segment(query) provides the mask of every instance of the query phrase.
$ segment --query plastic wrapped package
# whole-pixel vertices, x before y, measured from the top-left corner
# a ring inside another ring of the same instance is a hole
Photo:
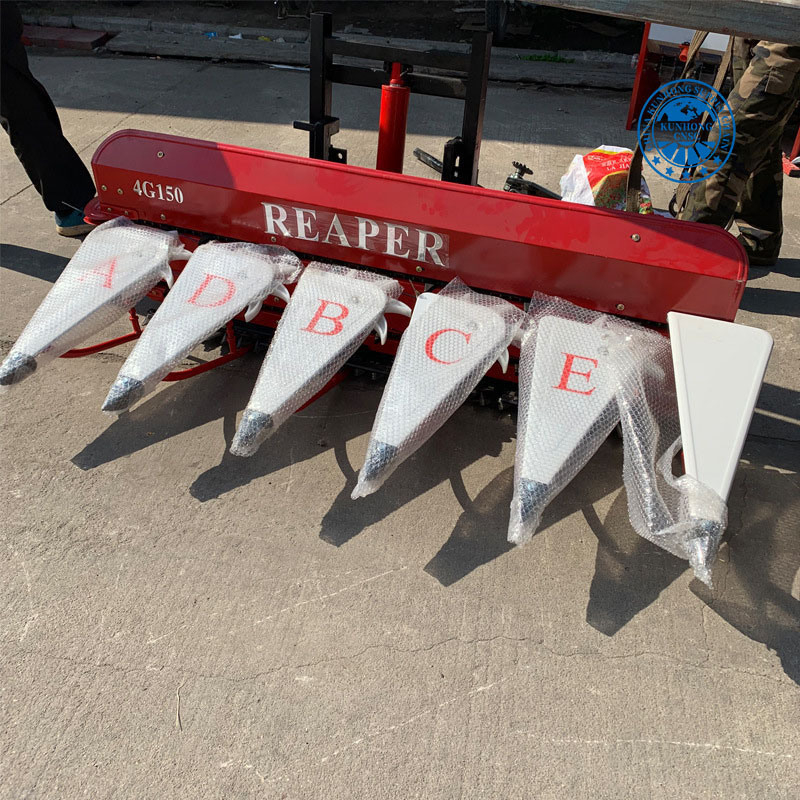
[[[292,414],[326,385],[365,340],[374,328],[385,341],[386,331],[384,313],[400,311],[410,315],[410,309],[396,301],[401,292],[400,283],[388,277],[335,265],[311,263],[304,271],[280,320],[230,450],[234,455],[249,456]]]
[[[586,464],[619,421],[615,397],[619,375],[609,367],[609,350],[614,339],[625,335],[612,317],[576,306],[561,299],[535,294],[531,303],[520,350],[518,422],[514,485],[508,539],[517,545],[527,542],[539,526],[544,509]]]
[[[691,563],[697,577],[710,584],[710,571],[726,522],[726,504],[714,491],[688,475],[674,476],[671,462],[680,447],[680,430],[669,339],[630,321],[584,309],[566,301],[537,294],[532,297],[520,358],[520,403],[517,452],[509,540],[519,544],[530,539],[546,506],[591,458],[618,420],[621,424],[624,449],[623,474],[631,523],[638,534]]]
[[[513,338],[524,315],[520,309],[502,299],[474,292],[458,279],[454,279],[438,294],[422,294],[417,299],[412,319],[401,340],[373,426],[365,460],[352,495],[354,499],[375,492],[396,468],[434,434],[465,400],[494,362],[506,356],[506,349]]]
[[[599,207],[625,210],[628,174],[633,153],[630,149],[606,145],[601,145],[585,155],[575,154],[566,174],[560,179],[562,200]],[[642,178],[639,213],[653,213],[652,203],[648,187]]]
[[[7,387],[20,382],[50,360],[57,358],[107,327],[125,314],[161,280],[173,282],[169,261],[183,256],[184,250],[175,231],[167,232],[135,224],[124,218],[118,218],[104,223],[90,232],[62,272],[10,351],[0,368],[0,387]]]
[[[246,318],[257,313],[267,295],[280,291],[284,293],[283,284],[294,281],[301,268],[301,262],[293,253],[282,247],[244,243],[225,243],[211,242],[196,249],[165,299],[146,327],[124,364],[103,405],[103,411],[121,413],[149,393],[195,346],[213,334],[246,308]]]
[[[617,400],[623,434],[624,452],[624,476],[630,520],[637,533],[675,555],[689,561],[697,578],[711,586],[711,571],[727,521],[727,503],[713,490],[687,474],[676,477],[673,472],[673,460],[680,447],[680,428],[669,340],[659,334],[631,325],[637,329],[626,343],[615,352],[612,367],[618,374]]]

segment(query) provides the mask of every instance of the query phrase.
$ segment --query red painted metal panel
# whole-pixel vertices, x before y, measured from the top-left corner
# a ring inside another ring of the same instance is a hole
[[[307,255],[406,274],[419,281],[447,281],[458,274],[470,287],[525,298],[536,290],[570,299],[589,308],[662,323],[671,310],[733,320],[747,277],[745,252],[734,238],[718,228],[648,215],[635,215],[470,186],[466,186],[205,141],[139,131],[121,131],[100,144],[92,161],[102,215],[119,215],[231,239],[280,244]],[[382,230],[360,250],[351,232],[343,237],[313,228],[318,217],[329,225],[334,214],[344,222],[367,218]],[[443,236],[441,266],[427,253],[419,259],[415,244],[422,230]],[[286,209],[288,235],[268,233],[264,203]]]

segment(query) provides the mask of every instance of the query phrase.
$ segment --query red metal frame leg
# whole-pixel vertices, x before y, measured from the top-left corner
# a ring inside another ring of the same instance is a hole
[[[799,156],[800,156],[800,126],[798,129],[793,145],[792,150],[790,154],[790,159],[793,160]]]
[[[249,346],[236,348],[236,338],[232,320],[226,325],[226,337],[229,348],[229,353],[191,368],[173,371],[161,380],[168,382],[172,382],[192,377],[198,375],[241,357],[250,351],[253,347]],[[78,358],[98,353],[137,339],[141,336],[142,330],[135,309],[130,309],[129,316],[133,329],[131,333],[84,348],[75,348],[63,354],[60,358]]]
[[[176,370],[171,372],[162,379],[163,382],[172,382],[186,379],[204,373],[224,364],[242,357],[252,350],[252,346],[247,346],[236,349],[236,338],[233,323],[233,321],[229,321],[226,326],[226,337],[230,352],[225,355],[197,365],[197,366],[181,370]]]
[[[77,358],[90,355],[110,349],[139,338],[142,331],[135,309],[130,309],[129,314],[133,329],[131,333],[102,342],[83,348],[73,348],[59,357],[63,358]]]

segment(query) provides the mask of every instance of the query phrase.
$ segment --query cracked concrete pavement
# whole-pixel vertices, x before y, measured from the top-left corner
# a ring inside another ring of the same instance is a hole
[[[186,382],[164,385],[127,417],[112,421],[98,410],[125,351],[57,363],[2,400],[3,513],[0,554],[0,798],[272,798],[796,798],[800,792],[800,640],[800,494],[798,490],[800,181],[787,180],[785,256],[773,270],[753,270],[738,320],[772,331],[777,345],[732,493],[728,542],[721,549],[713,591],[693,581],[685,564],[634,535],[621,482],[621,446],[612,438],[548,510],[541,533],[519,551],[505,543],[514,456],[514,420],[506,414],[466,406],[375,495],[354,503],[349,498],[382,388],[350,380],[295,417],[253,459],[234,459],[226,450],[260,364],[249,358]],[[54,95],[66,133],[87,162],[106,134],[133,126],[302,154],[307,140],[290,123],[306,116],[306,73],[184,62],[34,54],[31,67]],[[575,152],[634,140],[624,129],[625,94],[490,87],[480,182],[500,188],[513,158],[523,160],[553,189]],[[5,353],[78,244],[60,238],[4,139],[0,146],[3,308],[0,339]],[[377,92],[336,87],[334,100],[351,163],[372,165],[377,117]],[[458,126],[458,105],[414,97],[407,144],[438,152]],[[665,206],[670,186],[652,181],[657,205]],[[409,156],[407,172],[428,174]]]

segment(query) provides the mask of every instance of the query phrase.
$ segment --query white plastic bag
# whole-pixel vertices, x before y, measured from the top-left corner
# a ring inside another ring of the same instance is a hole
[[[567,172],[560,180],[562,200],[593,206],[624,210],[626,206],[626,190],[628,174],[633,153],[630,149],[613,146],[603,145],[584,155],[576,154],[571,163]],[[642,177],[639,213],[653,213],[652,203],[648,187]]]
[[[669,339],[653,331],[643,331],[618,350],[612,363],[618,374],[617,400],[623,434],[624,454],[623,476],[627,495],[630,520],[637,533],[677,556],[689,560],[697,578],[711,586],[711,571],[727,521],[726,502],[710,488],[685,473],[677,478],[673,472],[673,460],[680,448],[680,428]]]

